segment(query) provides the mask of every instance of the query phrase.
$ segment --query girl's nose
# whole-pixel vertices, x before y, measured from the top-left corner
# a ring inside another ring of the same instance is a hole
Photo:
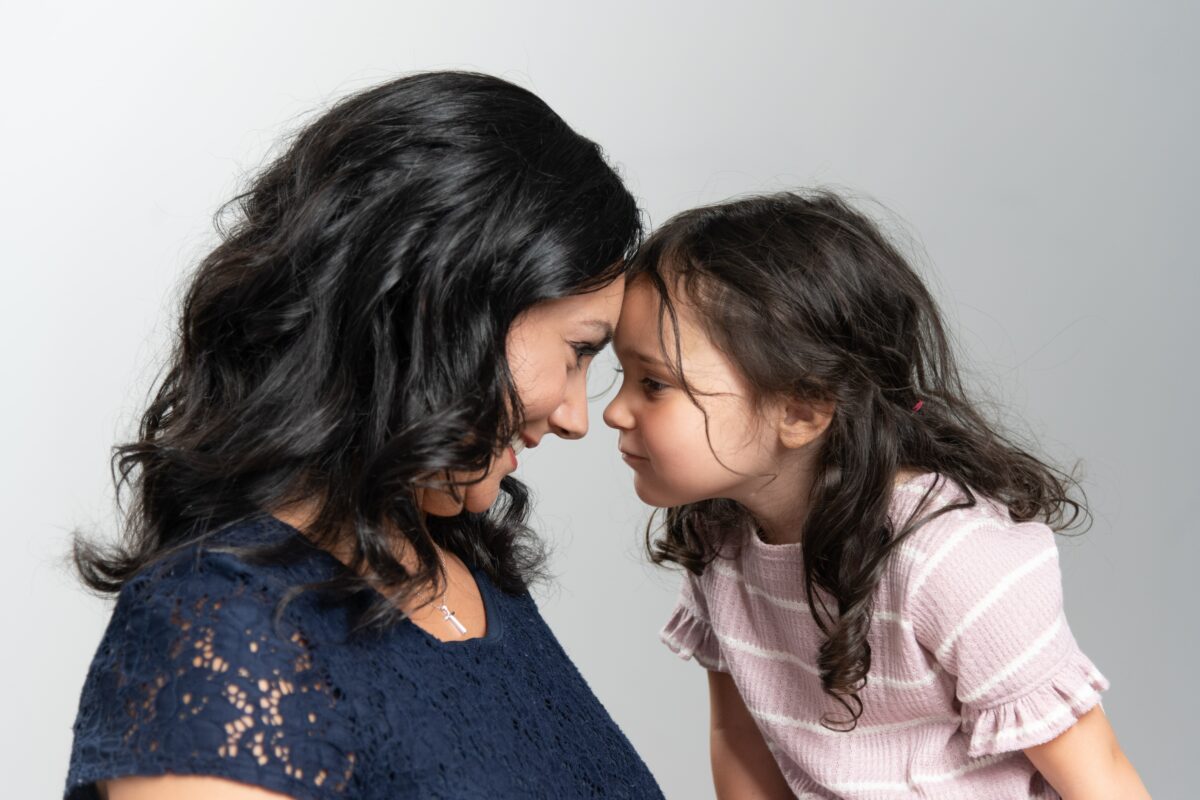
[[[620,430],[626,430],[631,428],[633,424],[633,418],[623,398],[623,392],[618,392],[617,396],[606,406],[602,416],[603,420],[609,427]]]

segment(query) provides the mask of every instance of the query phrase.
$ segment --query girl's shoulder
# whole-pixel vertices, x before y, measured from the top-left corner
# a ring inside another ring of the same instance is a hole
[[[899,547],[893,565],[894,594],[890,602],[917,642],[955,681],[955,696],[962,705],[963,729],[969,736],[968,756],[978,758],[1039,744],[1059,734],[1096,703],[1109,682],[1077,645],[1066,619],[1058,550],[1054,530],[1041,521],[1013,521],[1004,505],[974,492],[976,504],[946,512],[919,526]],[[933,487],[932,502],[917,513],[923,515],[962,501],[966,497],[960,486],[936,486],[930,479],[907,488],[915,496],[897,504],[902,514],[918,506],[917,486]]]
[[[916,525],[898,547],[896,564],[900,572],[929,572],[943,561],[957,554],[957,558],[977,562],[984,549],[995,557],[1001,554],[1017,555],[1030,550],[1041,550],[1054,541],[1054,531],[1042,521],[1015,521],[1003,503],[973,490],[968,493],[960,484],[937,473],[928,472],[897,486],[890,512],[896,531],[903,531],[907,525]]]

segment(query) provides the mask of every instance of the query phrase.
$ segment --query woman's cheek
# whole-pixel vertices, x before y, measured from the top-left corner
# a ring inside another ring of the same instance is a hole
[[[514,383],[523,408],[526,426],[533,428],[552,414],[565,397],[566,381],[561,370],[553,360],[528,343],[524,343],[520,351],[510,358],[510,368],[513,373]]]

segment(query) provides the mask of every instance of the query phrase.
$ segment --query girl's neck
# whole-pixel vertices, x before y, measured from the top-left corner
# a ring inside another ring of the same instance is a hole
[[[739,501],[751,514],[763,532],[764,539],[771,544],[780,545],[800,542],[811,507],[810,497],[813,481],[813,466],[802,459],[797,459],[797,463],[786,465],[774,479],[765,481],[763,486]],[[903,467],[896,471],[893,482],[894,487],[920,474],[922,470]]]
[[[814,469],[811,458],[805,452],[793,452],[790,458],[783,460],[774,476],[756,479],[755,483],[739,501],[750,513],[762,530],[765,540],[772,544],[788,544],[800,541],[809,510]]]

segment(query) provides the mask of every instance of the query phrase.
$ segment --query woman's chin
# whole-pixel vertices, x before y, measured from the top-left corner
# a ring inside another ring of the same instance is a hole
[[[485,502],[469,503],[464,504],[465,511],[472,513],[483,513],[488,511],[495,503],[495,497],[493,497],[492,502],[484,503]]]
[[[465,493],[463,506],[466,511],[473,513],[482,513],[488,511],[497,501],[500,491],[498,480],[494,482],[487,480],[485,485],[477,485],[469,488]]]

